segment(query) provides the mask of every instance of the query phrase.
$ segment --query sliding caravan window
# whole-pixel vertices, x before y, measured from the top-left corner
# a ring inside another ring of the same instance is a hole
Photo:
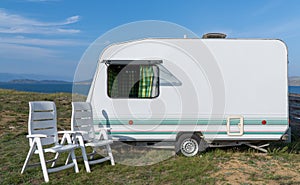
[[[109,64],[107,71],[107,92],[109,97],[114,98],[154,98],[158,97],[159,93],[159,68],[154,64]]]

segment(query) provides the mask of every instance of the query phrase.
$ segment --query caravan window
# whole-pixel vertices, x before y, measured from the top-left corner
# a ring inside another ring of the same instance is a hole
[[[109,64],[107,72],[107,82],[108,96],[112,98],[156,98],[159,94],[159,68],[155,65],[129,64],[130,65],[113,64]]]

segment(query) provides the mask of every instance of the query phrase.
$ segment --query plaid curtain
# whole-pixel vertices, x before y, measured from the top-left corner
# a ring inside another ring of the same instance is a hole
[[[152,97],[153,79],[154,78],[153,67],[151,66],[142,66],[141,64],[140,69],[140,75],[139,92],[138,97],[141,98],[147,98]]]
[[[113,65],[108,68],[108,78],[107,82],[108,90],[108,96],[115,98],[150,98],[158,96],[158,66],[141,65],[137,65],[119,66],[120,65],[113,66]]]
[[[108,68],[108,95],[111,97],[117,97],[118,95],[118,80],[117,76],[119,72],[119,71],[114,68]]]

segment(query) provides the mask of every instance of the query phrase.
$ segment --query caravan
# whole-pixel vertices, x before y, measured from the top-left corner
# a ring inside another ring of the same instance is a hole
[[[99,59],[97,69],[87,99],[92,105],[94,113],[94,124],[103,127],[111,127],[111,135],[116,140],[131,142],[142,142],[151,145],[162,141],[175,142],[176,150],[187,156],[192,156],[203,150],[208,146],[221,146],[247,144],[251,146],[264,142],[281,140],[289,128],[288,113],[288,100],[287,47],[281,40],[254,39],[238,39],[212,38],[208,36],[201,39],[184,38],[180,39],[153,39],[149,38],[114,44],[106,48],[102,53]]]

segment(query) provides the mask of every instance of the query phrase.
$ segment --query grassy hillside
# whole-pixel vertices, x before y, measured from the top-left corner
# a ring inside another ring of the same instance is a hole
[[[295,141],[289,145],[277,144],[269,148],[270,154],[263,154],[251,149],[244,147],[220,149],[211,149],[204,153],[195,157],[190,158],[179,156],[174,156],[167,160],[153,165],[136,167],[123,165],[117,163],[116,166],[111,166],[109,162],[91,166],[92,173],[86,173],[81,159],[78,160],[80,170],[79,174],[75,174],[72,169],[50,174],[50,184],[300,184],[300,145],[298,141]],[[28,168],[23,175],[19,174],[29,149],[28,142],[26,138],[27,130],[28,108],[28,101],[43,100],[55,101],[58,110],[58,127],[60,130],[65,129],[69,129],[71,113],[71,94],[60,93],[58,94],[46,94],[30,93],[7,90],[0,90],[0,184],[39,184],[44,183],[41,168]],[[150,153],[148,157],[151,161],[151,155],[156,155]],[[132,151],[124,151],[128,154]]]

